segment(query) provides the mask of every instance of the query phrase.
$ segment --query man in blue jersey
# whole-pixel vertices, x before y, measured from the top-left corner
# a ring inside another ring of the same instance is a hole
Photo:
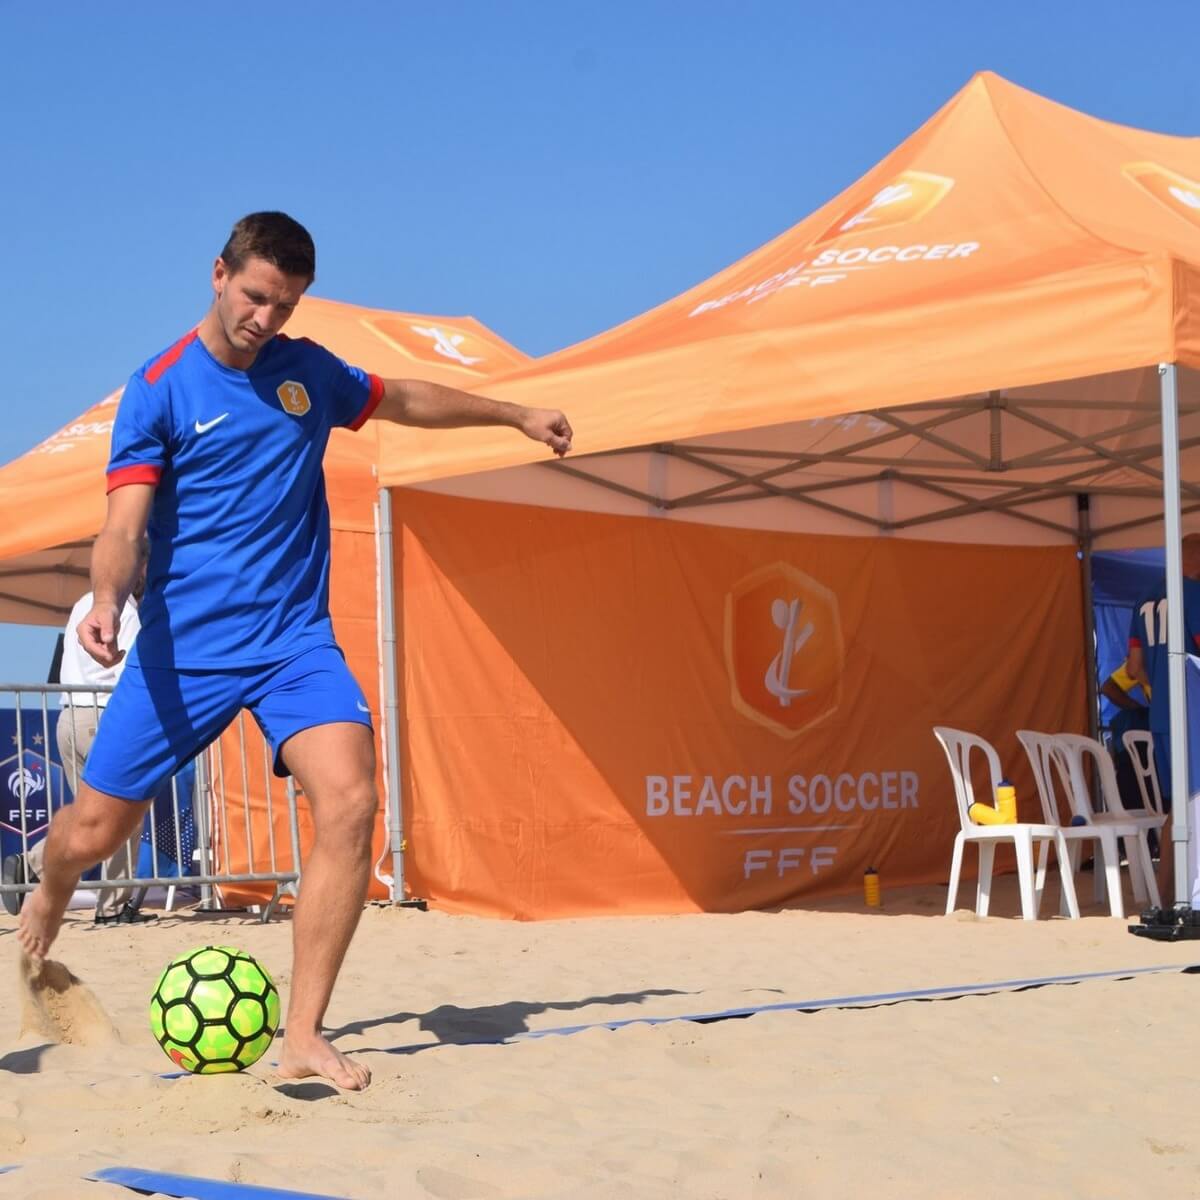
[[[280,1074],[287,1077],[321,1076],[346,1089],[366,1087],[370,1070],[336,1050],[321,1034],[323,1015],[366,897],[376,811],[374,738],[366,701],[334,641],[328,608],[330,534],[321,463],[332,427],[360,428],[369,417],[423,427],[508,425],[563,456],[571,447],[572,431],[563,413],[498,402],[428,382],[382,379],[346,364],[319,345],[280,332],[315,276],[315,249],[307,230],[283,213],[264,212],[239,220],[212,270],[213,303],[197,328],[133,374],[122,398],[112,434],[107,516],[91,556],[94,606],[77,630],[83,647],[102,665],[119,662],[119,615],[138,573],[141,538],[149,531],[151,550],[140,632],[92,748],[74,804],[57,814],[50,827],[41,882],[23,906],[17,940],[37,965],[50,950],[78,877],[132,835],[162,783],[220,733],[242,707],[250,708],[273,748],[277,775],[295,774],[312,808],[315,836],[294,915],[294,966]]]
[[[1171,782],[1170,707],[1168,676],[1166,576],[1134,609],[1131,621],[1127,670],[1150,698],[1149,726],[1154,738],[1156,772],[1165,809],[1170,812],[1172,803]],[[1184,648],[1187,653],[1200,653],[1200,534],[1194,533],[1184,537],[1182,547],[1184,622]],[[1160,894],[1164,903],[1171,905],[1174,888],[1174,859],[1166,829],[1160,843],[1158,879]]]

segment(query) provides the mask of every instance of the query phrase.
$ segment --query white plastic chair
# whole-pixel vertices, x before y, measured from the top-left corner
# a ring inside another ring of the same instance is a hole
[[[1161,902],[1151,860],[1148,834],[1151,829],[1160,830],[1168,818],[1160,812],[1125,809],[1121,801],[1113,761],[1107,749],[1099,742],[1083,735],[1059,734],[1054,738],[1068,762],[1072,793],[1072,805],[1075,811],[1083,813],[1092,824],[1116,827],[1132,826],[1137,830],[1134,839],[1126,838],[1127,855],[1136,898],[1142,902],[1148,897],[1152,906],[1159,907]],[[1089,757],[1095,769],[1102,809],[1098,810],[1094,807],[1085,767]]]
[[[1160,786],[1156,769],[1153,733],[1143,730],[1128,730],[1122,736],[1123,745],[1129,756],[1142,800],[1144,812],[1165,817]]]
[[[1120,873],[1120,851],[1118,839],[1124,838],[1131,865],[1130,874],[1136,896],[1141,885],[1136,867],[1147,868],[1137,857],[1141,834],[1135,823],[1098,823],[1092,819],[1090,808],[1081,808],[1076,802],[1069,761],[1056,736],[1028,730],[1017,730],[1017,737],[1029,757],[1045,821],[1060,827],[1067,844],[1072,875],[1078,871],[1084,841],[1097,842],[1103,871],[1097,863],[1096,878],[1107,894],[1111,916],[1121,918],[1125,915]],[[1055,775],[1069,804],[1064,822],[1055,783]],[[1043,877],[1048,843],[1040,847],[1037,867],[1039,879]],[[1082,817],[1086,824],[1071,825],[1072,816]]]
[[[1064,899],[1070,917],[1079,918],[1079,912],[1066,842],[1057,824],[1020,823],[1000,825],[977,825],[969,818],[969,809],[975,800],[970,769],[970,757],[973,750],[982,751],[988,763],[993,794],[1002,779],[999,758],[994,748],[983,738],[952,728],[940,726],[932,730],[946,753],[952,776],[961,829],[955,838],[946,913],[951,915],[956,905],[964,849],[967,842],[975,842],[979,849],[979,873],[976,904],[976,915],[986,916],[989,908],[994,851],[997,841],[1011,841],[1016,851],[1022,916],[1026,921],[1037,918],[1045,872],[1040,870],[1035,880],[1033,845],[1054,843]]]

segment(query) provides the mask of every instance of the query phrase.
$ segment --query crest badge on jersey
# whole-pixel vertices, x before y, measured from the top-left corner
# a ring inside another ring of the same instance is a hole
[[[310,410],[311,402],[304,384],[296,381],[286,380],[277,387],[277,395],[284,410],[293,416],[302,416]]]

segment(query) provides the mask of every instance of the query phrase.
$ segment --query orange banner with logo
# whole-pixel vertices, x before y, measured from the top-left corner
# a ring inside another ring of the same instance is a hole
[[[623,912],[731,911],[799,902],[859,888],[866,867],[878,867],[886,886],[945,880],[957,825],[948,767],[930,729],[944,723],[980,733],[996,744],[1028,818],[1038,806],[1014,730],[1079,731],[1085,723],[1082,595],[1077,557],[1071,549],[951,546],[908,541],[807,536],[537,508],[397,490],[395,500],[407,882],[411,891],[448,910],[530,918]]]

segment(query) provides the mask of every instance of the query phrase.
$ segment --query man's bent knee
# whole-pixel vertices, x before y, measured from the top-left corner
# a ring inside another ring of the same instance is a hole
[[[370,837],[374,830],[378,808],[378,796],[372,783],[350,789],[344,800],[345,825],[359,835]]]
[[[345,789],[340,795],[320,807],[315,833],[319,839],[353,844],[364,843],[369,845],[375,829],[378,803],[374,785],[366,784]]]

